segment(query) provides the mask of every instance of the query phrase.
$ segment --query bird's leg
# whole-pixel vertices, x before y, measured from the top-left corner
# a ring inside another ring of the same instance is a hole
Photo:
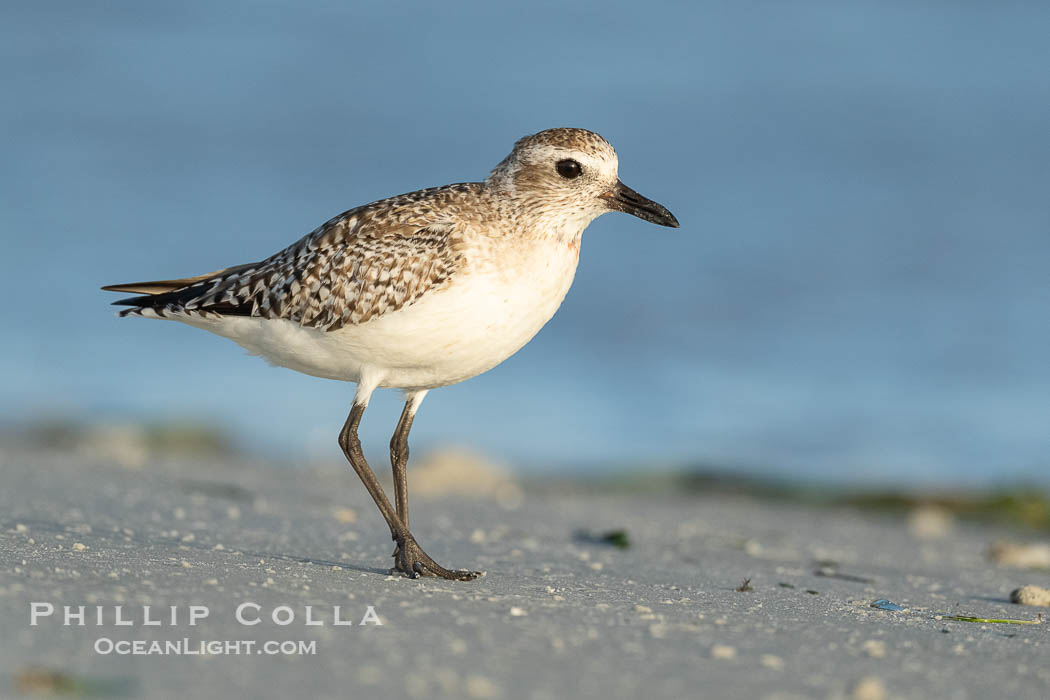
[[[411,429],[415,413],[426,394],[426,390],[406,394],[406,402],[395,431],[390,442],[390,456],[393,476],[395,500],[397,513],[405,527],[409,527],[409,519],[407,499],[407,473],[406,469],[409,456],[408,436]]]
[[[399,519],[374,473],[364,458],[357,432],[364,411],[367,404],[355,401],[339,436],[339,444],[347,459],[358,475],[376,504],[391,530],[392,537],[396,539],[401,533],[407,533],[407,528]]]
[[[418,392],[406,393],[406,402],[390,444],[390,456],[392,468],[395,500],[397,513],[402,522],[407,528],[409,524],[407,497],[407,473],[406,468],[409,455],[408,438],[416,410],[426,394],[426,390]],[[392,556],[397,563],[400,547],[398,543]]]
[[[470,580],[478,576],[479,572],[459,571],[450,571],[440,566],[423,551],[414,538],[391,504],[374,473],[364,457],[357,431],[367,403],[367,398],[363,401],[355,400],[348,417],[339,436],[339,443],[347,459],[355,470],[372,497],[391,530],[393,539],[397,542],[396,561],[396,568],[412,578],[422,575],[431,575],[453,580]]]

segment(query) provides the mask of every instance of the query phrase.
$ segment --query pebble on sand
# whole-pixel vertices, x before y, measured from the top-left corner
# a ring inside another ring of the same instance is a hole
[[[735,659],[737,654],[736,648],[726,645],[717,644],[711,647],[711,655],[713,659],[728,660]]]
[[[883,700],[888,695],[884,683],[880,678],[873,676],[866,676],[857,681],[852,688],[850,697],[854,700]]]
[[[760,659],[762,665],[768,668],[779,671],[784,669],[785,664],[782,658],[778,656],[770,654],[763,654]]]
[[[1017,604],[1035,606],[1050,606],[1050,589],[1040,587],[1033,585],[1026,585],[1011,592],[1010,597],[1011,602]]]
[[[339,508],[333,511],[333,516],[339,523],[348,524],[356,522],[357,518],[356,512],[352,509],[343,507],[344,508]]]

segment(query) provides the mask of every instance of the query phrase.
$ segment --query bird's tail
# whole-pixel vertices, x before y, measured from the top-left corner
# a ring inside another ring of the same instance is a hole
[[[135,315],[163,315],[162,309],[177,306],[200,293],[205,282],[249,265],[220,270],[195,277],[109,285],[101,287],[102,290],[138,294],[139,296],[128,297],[114,301],[112,305],[135,307],[121,311],[120,316]],[[151,310],[157,314],[146,313]]]
[[[118,284],[104,286],[100,288],[105,291],[123,292],[140,294],[149,296],[161,294],[177,290],[216,275],[223,271],[217,271],[195,277],[178,279]]]

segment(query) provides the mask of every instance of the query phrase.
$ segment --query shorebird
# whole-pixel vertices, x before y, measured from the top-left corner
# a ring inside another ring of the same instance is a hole
[[[425,553],[409,529],[407,486],[408,438],[418,407],[429,390],[458,383],[493,368],[525,345],[556,312],[572,283],[577,268],[582,231],[597,217],[609,211],[622,211],[663,226],[678,227],[677,220],[665,207],[639,194],[619,181],[617,154],[599,134],[578,128],[555,128],[521,138],[484,181],[449,185],[403,194],[345,211],[270,258],[188,278],[107,286],[102,289],[140,295],[113,302],[128,307],[120,315],[176,320],[226,337],[274,364],[315,376],[357,383],[352,407],[339,435],[339,445],[380,510],[395,542],[394,568],[412,578],[425,574],[456,580],[473,580],[480,572],[444,569]],[[376,388],[396,388],[404,391],[405,405],[390,443],[395,505],[390,502],[363,454],[357,428]]]

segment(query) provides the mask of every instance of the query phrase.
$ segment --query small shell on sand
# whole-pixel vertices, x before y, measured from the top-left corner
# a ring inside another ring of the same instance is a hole
[[[1050,606],[1050,589],[1040,587],[1033,585],[1028,585],[1011,591],[1010,598],[1011,602],[1016,604],[1036,606]]]
[[[866,676],[857,681],[852,688],[850,697],[854,700],[883,700],[888,695],[885,686],[880,678],[873,676]]]
[[[736,659],[737,653],[735,647],[719,644],[714,644],[711,649],[711,656],[713,659],[728,660]]]

